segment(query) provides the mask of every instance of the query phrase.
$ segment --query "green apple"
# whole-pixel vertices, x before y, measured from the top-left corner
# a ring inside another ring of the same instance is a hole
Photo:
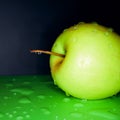
[[[50,58],[50,64],[51,72],[55,85],[56,85],[60,88],[68,95],[83,99],[100,99],[109,97],[117,94],[120,90],[120,36],[108,28],[95,23],[80,23],[78,24],[73,26],[63,31],[58,37],[53,45],[51,52],[62,54],[61,56],[51,55]]]

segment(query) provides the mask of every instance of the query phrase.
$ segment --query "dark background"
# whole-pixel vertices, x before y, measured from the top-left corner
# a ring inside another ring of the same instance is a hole
[[[0,3],[0,75],[12,75],[35,74],[49,74],[49,56],[47,55],[42,54],[42,55],[31,54],[29,50],[32,49],[41,49],[50,50],[52,46],[52,45],[56,38],[63,30],[64,29],[70,26],[82,21],[87,22],[93,22],[95,21],[103,25],[114,28],[114,30],[118,33],[120,33],[120,28],[119,30],[120,25],[119,12],[119,4],[114,1],[102,2],[97,1],[92,2],[89,0],[87,1],[75,0],[23,0],[25,1],[19,0],[13,0],[15,1],[10,0],[6,1],[7,0],[1,0]]]

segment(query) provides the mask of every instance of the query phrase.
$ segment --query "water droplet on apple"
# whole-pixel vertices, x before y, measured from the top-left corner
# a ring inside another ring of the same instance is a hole
[[[57,85],[56,81],[54,79],[54,85]]]
[[[112,48],[112,45],[109,45],[110,48]]]
[[[77,26],[75,26],[77,25],[73,26],[73,30],[77,30]]]
[[[70,96],[70,94],[66,92],[65,91],[66,96]]]
[[[18,102],[24,104],[32,103],[31,102],[31,100],[27,97],[23,96],[25,97],[21,97]]]
[[[73,37],[72,42],[76,42],[76,38],[74,38]]]
[[[56,42],[54,45],[55,49],[58,45]]]
[[[99,24],[96,22],[92,22],[93,25],[97,26]]]
[[[93,32],[97,32],[97,29],[94,29]]]
[[[79,22],[78,25],[84,24],[86,22]]]
[[[67,28],[62,31],[65,32],[68,30],[68,29]]]
[[[107,37],[109,34],[108,30],[107,32],[104,33]]]
[[[113,32],[113,28],[109,28],[108,31],[109,32]]]
[[[110,28],[105,32],[106,37],[107,36],[112,32],[114,31],[112,30],[114,29]]]

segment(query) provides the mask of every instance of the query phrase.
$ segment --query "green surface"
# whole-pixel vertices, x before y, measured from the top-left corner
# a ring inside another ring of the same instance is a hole
[[[87,101],[89,100],[83,100],[71,97],[66,96],[65,93],[55,86],[54,87],[53,81],[50,76],[1,76],[0,79],[0,120],[120,120],[120,95],[114,96],[113,97],[101,100]]]

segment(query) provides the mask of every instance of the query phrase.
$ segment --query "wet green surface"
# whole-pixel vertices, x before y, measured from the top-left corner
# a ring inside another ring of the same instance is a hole
[[[0,120],[120,120],[120,95],[114,96],[113,97],[101,100],[97,100],[91,101],[78,99],[71,97],[66,96],[64,92],[59,89],[55,86],[54,85],[52,80],[50,76],[1,76],[0,79]]]

